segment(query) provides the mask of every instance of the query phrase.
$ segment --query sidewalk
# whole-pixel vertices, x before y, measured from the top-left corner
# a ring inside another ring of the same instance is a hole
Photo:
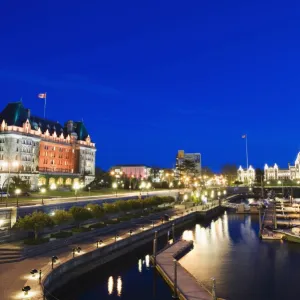
[[[59,259],[59,263],[61,263],[72,258],[72,249],[77,246],[81,247],[84,252],[91,251],[96,248],[96,240],[102,239],[106,245],[115,242],[115,237],[117,233],[121,238],[125,238],[128,234],[129,229],[133,229],[135,233],[146,230],[147,224],[149,226],[153,220],[160,220],[160,218],[165,212],[162,213],[148,216],[141,219],[137,219],[133,222],[128,222],[126,229],[117,231],[113,233],[108,234],[91,238],[87,240],[84,240],[77,244],[73,244],[53,251],[48,252],[32,258],[28,258],[18,263],[9,263],[0,265],[0,300],[17,299],[36,299],[36,294],[39,289],[38,278],[37,274],[34,279],[29,273],[32,269],[42,270],[42,273],[45,274],[51,271],[51,256],[56,255]],[[21,290],[26,285],[31,285],[32,290],[26,298]],[[162,223],[159,221],[153,225],[156,226]],[[141,229],[144,224],[145,228]],[[173,215],[170,212],[169,215]]]

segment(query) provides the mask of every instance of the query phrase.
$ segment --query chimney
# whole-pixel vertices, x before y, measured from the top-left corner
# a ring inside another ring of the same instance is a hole
[[[72,133],[74,130],[74,122],[71,120],[70,119],[67,123],[67,131],[68,133]]]

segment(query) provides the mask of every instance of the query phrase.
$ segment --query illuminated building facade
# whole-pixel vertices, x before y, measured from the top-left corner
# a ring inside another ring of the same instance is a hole
[[[279,169],[278,165],[275,163],[273,167],[270,167],[266,164],[265,163],[264,172],[265,180],[291,180],[300,179],[300,152],[299,152],[295,161],[295,165],[293,166],[292,167],[289,163],[287,169]]]
[[[95,170],[95,160],[96,148],[82,122],[67,121],[63,127],[59,122],[56,122],[31,115],[30,109],[25,108],[22,102],[16,102],[8,104],[0,114],[0,188],[7,183],[9,177],[18,176],[22,179],[30,182],[32,189],[36,189],[40,185],[56,184],[57,185],[70,185],[80,180],[85,185],[94,180]]]
[[[251,184],[254,183],[256,174],[255,169],[250,165],[248,169],[244,169],[240,166],[237,172],[238,181],[245,183]]]

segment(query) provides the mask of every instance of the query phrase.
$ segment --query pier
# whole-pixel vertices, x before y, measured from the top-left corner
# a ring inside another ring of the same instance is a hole
[[[174,292],[174,298],[177,298],[185,300],[214,300],[221,299],[216,297],[215,292],[215,282],[213,279],[213,285],[212,292],[209,291],[204,287],[184,268],[181,265],[177,260],[185,254],[188,250],[192,248],[193,243],[189,241],[180,240],[158,254],[153,256],[152,260],[156,267],[158,271],[168,284],[172,288]]]

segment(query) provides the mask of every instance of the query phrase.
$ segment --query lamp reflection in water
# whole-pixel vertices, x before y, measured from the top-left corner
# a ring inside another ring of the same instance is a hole
[[[117,294],[120,298],[122,291],[122,280],[120,276],[119,276],[117,280]]]
[[[146,268],[149,268],[150,266],[150,257],[151,256],[147,255],[145,257],[145,262]]]
[[[138,269],[141,274],[142,272],[142,259],[139,259],[138,264]]]
[[[111,275],[108,280],[108,294],[111,295],[112,295],[113,291],[114,285],[113,277]]]

